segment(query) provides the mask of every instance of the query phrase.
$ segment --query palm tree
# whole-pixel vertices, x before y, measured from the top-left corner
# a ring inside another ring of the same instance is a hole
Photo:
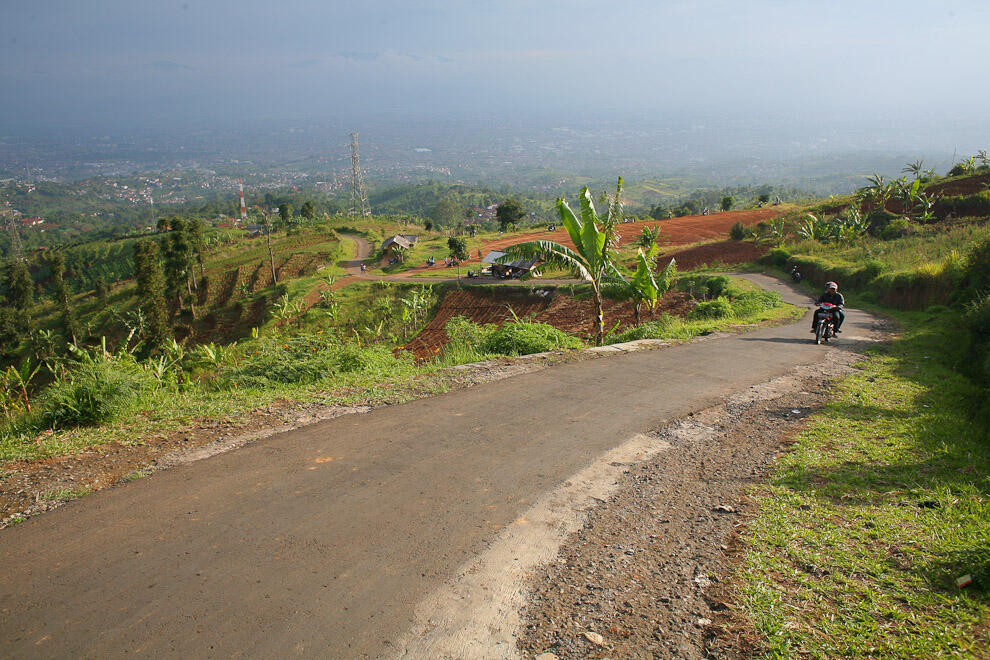
[[[625,279],[617,269],[612,254],[616,241],[615,226],[619,221],[622,212],[621,195],[623,179],[619,177],[615,195],[608,198],[608,212],[604,221],[596,212],[590,192],[587,187],[582,188],[580,195],[580,219],[561,197],[555,204],[562,222],[577,250],[573,250],[556,242],[543,240],[525,242],[510,246],[498,261],[504,263],[520,259],[539,258],[545,265],[569,269],[575,276],[591,283],[596,307],[597,332],[596,343],[601,346],[605,334],[602,299],[602,285],[609,282],[625,282]],[[526,278],[539,274],[539,269],[534,269],[522,277]]]

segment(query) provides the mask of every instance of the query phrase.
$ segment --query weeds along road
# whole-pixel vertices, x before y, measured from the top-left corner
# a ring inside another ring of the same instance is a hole
[[[562,365],[441,396],[327,421],[92,495],[0,533],[0,657],[232,656],[378,657],[393,654],[421,603],[496,541],[506,525],[521,525],[531,505],[623,441],[669,421],[715,404],[729,394],[784,373],[869,332],[871,317],[849,309],[842,339],[833,346],[814,346],[807,321],[653,351],[632,353]],[[810,299],[769,277],[751,277],[794,303],[808,304]]]

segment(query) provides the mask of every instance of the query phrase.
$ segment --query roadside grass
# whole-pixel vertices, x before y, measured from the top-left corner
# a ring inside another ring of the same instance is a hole
[[[745,554],[736,579],[740,604],[764,638],[764,655],[771,657],[984,657],[990,645],[990,443],[987,431],[968,415],[977,388],[955,371],[965,342],[956,313],[947,310],[936,314],[896,313],[904,332],[896,341],[868,353],[859,371],[836,386],[836,399],[813,417],[765,484],[753,489],[759,512],[743,535]],[[972,585],[958,588],[956,578],[971,574]]]
[[[929,264],[938,264],[959,254],[965,254],[969,247],[990,238],[990,223],[984,218],[949,225],[939,224],[917,227],[915,233],[893,239],[883,239],[866,236],[845,245],[826,244],[810,240],[801,240],[789,243],[786,247],[792,254],[815,256],[823,258],[838,265],[859,266],[870,260],[877,260],[883,264],[885,272],[910,272]]]

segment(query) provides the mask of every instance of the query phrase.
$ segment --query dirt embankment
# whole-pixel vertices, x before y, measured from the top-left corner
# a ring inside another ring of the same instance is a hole
[[[438,353],[450,340],[444,329],[449,320],[457,316],[462,316],[476,323],[500,325],[517,317],[549,324],[567,333],[588,336],[595,333],[594,302],[590,299],[578,299],[549,288],[523,291],[498,290],[493,291],[462,289],[449,292],[443,300],[437,313],[427,326],[405,344],[405,350],[413,351],[418,359],[429,359]],[[606,300],[603,305],[606,328],[610,329],[618,323],[618,332],[634,323],[636,314],[629,303]],[[692,309],[691,297],[681,291],[671,291],[664,295],[656,312],[684,316]],[[642,320],[649,320],[649,315],[644,311]]]

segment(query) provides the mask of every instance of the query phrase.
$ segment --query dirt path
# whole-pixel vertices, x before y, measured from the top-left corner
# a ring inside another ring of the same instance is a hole
[[[612,484],[655,448],[655,430],[804,364],[814,364],[870,332],[871,318],[850,309],[844,342],[832,347],[813,346],[805,322],[679,346],[563,365],[432,398],[321,422],[93,495],[0,532],[0,604],[0,638],[4,657],[123,655],[136,652],[177,657],[212,655],[370,657],[405,653],[407,657],[496,657],[514,654],[518,606],[525,601],[525,576],[581,526],[586,511],[611,492]],[[807,298],[766,277],[763,282],[796,302]]]

